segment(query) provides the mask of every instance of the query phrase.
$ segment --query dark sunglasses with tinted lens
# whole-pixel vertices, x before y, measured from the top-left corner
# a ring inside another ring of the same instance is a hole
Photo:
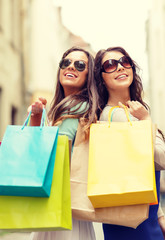
[[[111,73],[117,70],[118,64],[119,62],[123,67],[128,69],[133,67],[133,63],[130,57],[126,56],[121,57],[119,60],[111,59],[110,59],[104,62],[102,66],[102,72],[109,73]]]
[[[80,60],[76,60],[75,62],[74,60],[74,66],[77,70],[81,72],[85,70],[86,66],[86,63],[84,61]],[[62,69],[64,69],[68,67],[72,62],[72,60],[70,59],[62,59],[59,64],[59,67]]]

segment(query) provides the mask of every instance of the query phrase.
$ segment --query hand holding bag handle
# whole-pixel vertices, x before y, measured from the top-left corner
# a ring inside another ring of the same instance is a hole
[[[4,135],[1,148],[0,155],[0,195],[19,196],[49,197],[51,189],[52,180],[56,153],[58,133],[59,128],[54,126],[43,126],[47,124],[46,119],[46,114],[45,109],[43,109],[41,121],[40,126],[29,126],[31,114],[31,110],[29,113],[23,125],[24,126],[10,125],[8,126]]]
[[[47,127],[48,124],[46,115],[46,111],[45,108],[43,108],[41,120],[40,127],[41,130],[43,126],[46,125]],[[23,130],[25,126],[29,126],[30,124],[30,120],[32,112],[30,111],[22,127],[22,131]]]

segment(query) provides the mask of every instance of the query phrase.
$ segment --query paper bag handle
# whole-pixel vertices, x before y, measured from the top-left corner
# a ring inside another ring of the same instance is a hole
[[[45,108],[43,108],[41,120],[40,127],[41,130],[44,125],[49,125],[47,123],[46,112]],[[25,126],[29,126],[30,122],[31,115],[31,111],[30,111],[21,129],[23,130]]]
[[[111,121],[112,123],[112,118],[114,109],[119,108],[121,107],[119,106],[113,106],[115,107],[111,107],[111,110],[110,108],[108,116],[109,128],[110,126]],[[128,107],[124,105],[123,106],[127,119],[130,124],[131,126],[132,124],[128,111]]]

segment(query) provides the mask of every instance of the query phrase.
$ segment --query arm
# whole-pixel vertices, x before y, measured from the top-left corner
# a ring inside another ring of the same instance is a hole
[[[63,120],[61,124],[59,126],[59,134],[62,135],[67,135],[69,139],[73,141],[75,137],[77,131],[78,123],[78,119],[69,118],[64,120]]]
[[[163,216],[162,216],[158,218],[158,221],[163,234],[165,240],[165,217]]]
[[[155,168],[157,171],[164,170],[165,170],[165,144],[161,135],[157,130],[155,144],[154,152]]]
[[[165,240],[165,217],[162,209],[159,203],[158,216],[158,221],[163,234]]]
[[[64,120],[63,120],[61,124],[59,126],[59,134],[67,135],[73,142],[74,139],[76,134],[79,121],[79,119],[77,118],[68,118]],[[78,114],[85,111],[88,106],[87,102],[84,102],[79,109],[79,110],[76,111],[76,114]],[[74,110],[76,109],[78,105],[77,105],[70,110]]]
[[[77,118],[67,118],[62,121],[62,122],[59,126],[59,134],[63,135],[67,135],[70,140],[72,140],[72,143],[74,143],[75,136],[76,134],[79,121],[79,119]],[[76,111],[76,114],[86,111],[86,109],[88,106],[87,102],[84,102],[79,109],[79,110]],[[78,105],[77,105],[70,110],[72,110],[76,109]]]

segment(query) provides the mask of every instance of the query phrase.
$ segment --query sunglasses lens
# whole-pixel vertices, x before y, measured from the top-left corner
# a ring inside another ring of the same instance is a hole
[[[71,63],[71,60],[69,59],[63,59],[60,63],[60,68],[63,69],[67,68]]]
[[[105,61],[103,65],[103,68],[105,72],[110,73],[116,70],[118,62],[117,64],[117,61],[113,60],[114,59],[110,59],[106,61]]]
[[[131,68],[133,65],[132,61],[129,57],[125,56],[121,58],[121,64],[126,68]]]
[[[75,61],[74,66],[75,64],[75,68],[79,71],[80,71],[80,72],[85,70],[86,64],[82,61]]]
[[[75,68],[79,71],[80,71],[80,72],[85,70],[86,64],[82,61],[75,61],[74,64]],[[61,60],[61,61],[59,65],[61,69],[65,69],[66,68],[70,65],[72,61],[69,59],[65,59]]]
[[[102,67],[104,72],[109,73],[111,73],[117,70],[118,64],[119,62],[123,67],[128,68],[129,68],[133,67],[133,63],[131,59],[132,58],[126,57],[128,56],[123,56],[123,57],[118,60],[118,61],[114,59],[110,59],[104,62]]]

